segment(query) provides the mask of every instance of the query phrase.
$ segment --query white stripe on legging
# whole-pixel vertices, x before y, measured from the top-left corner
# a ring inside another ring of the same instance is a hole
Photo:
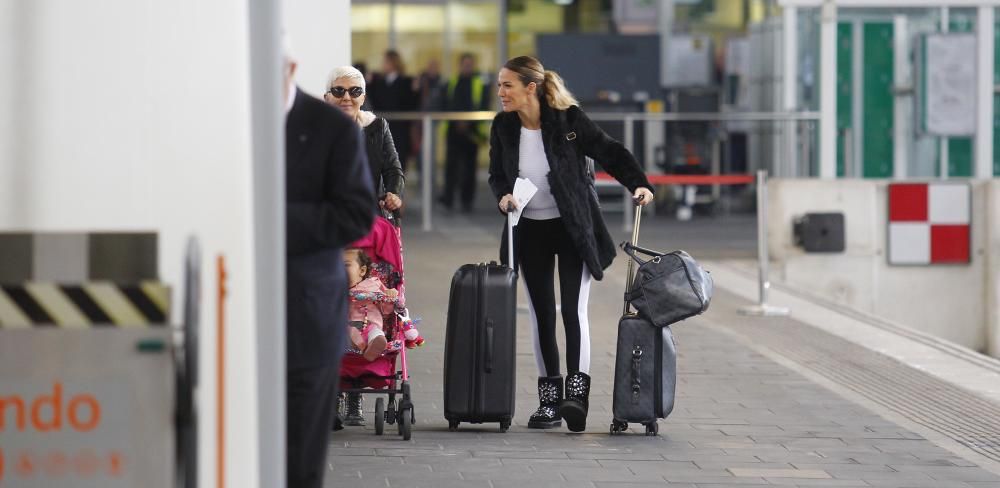
[[[540,376],[548,376],[545,365],[541,349],[540,342],[538,322],[535,310],[535,308],[531,299],[526,280],[522,280],[528,303],[529,317],[532,328],[533,336],[532,334],[536,363],[536,365]]]
[[[589,374],[590,361],[591,357],[591,348],[589,332],[588,304],[591,279],[591,275],[586,265],[584,263],[582,273],[577,310],[580,327],[580,351],[579,368],[582,373]]]

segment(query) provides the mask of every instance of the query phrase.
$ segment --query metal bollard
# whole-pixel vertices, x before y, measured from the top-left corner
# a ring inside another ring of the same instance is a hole
[[[626,232],[631,232],[633,223],[632,221],[634,209],[633,200],[633,195],[629,192],[627,188],[623,188],[623,230]],[[623,132],[624,138],[623,144],[630,153],[635,154],[634,141],[634,118],[626,116],[623,121]]]
[[[421,181],[422,193],[421,197],[422,201],[422,231],[431,231],[432,227],[433,181],[432,174],[433,161],[432,160],[433,122],[429,116],[425,114],[422,118],[422,145],[421,150],[422,154]]]
[[[791,312],[788,308],[772,306],[767,304],[767,297],[770,286],[769,275],[769,261],[767,239],[767,170],[757,170],[757,219],[759,280],[759,299],[758,304],[740,308],[739,313],[744,315],[763,316],[787,316]]]

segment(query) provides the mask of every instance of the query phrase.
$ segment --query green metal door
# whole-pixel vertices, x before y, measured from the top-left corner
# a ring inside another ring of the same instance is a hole
[[[862,146],[862,176],[868,178],[887,178],[893,175],[893,146],[894,100],[892,91],[893,75],[893,26],[891,22],[866,22],[862,24],[861,46],[854,46],[854,24],[850,21],[838,22],[837,37],[837,125],[838,132],[837,157],[837,175],[843,177],[846,173],[845,134],[848,129],[854,134],[853,143]],[[855,95],[853,58],[857,55],[862,56],[861,93]],[[862,131],[856,130],[852,121],[854,116],[853,101],[855,96],[862,96]]]
[[[837,177],[845,177],[845,131],[852,128],[853,108],[853,48],[853,25],[848,22],[838,22],[837,31],[837,112],[836,122],[837,132],[837,144],[836,148],[837,160]]]
[[[891,22],[866,22],[863,27],[863,67],[863,105],[864,131],[860,138],[863,145],[863,176],[867,178],[888,178],[893,176],[893,152],[894,98],[892,90],[894,62],[893,43],[893,26]]]

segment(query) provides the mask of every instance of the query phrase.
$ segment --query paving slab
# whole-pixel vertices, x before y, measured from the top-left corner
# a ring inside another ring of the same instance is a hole
[[[401,441],[393,425],[381,438],[371,428],[373,398],[365,398],[369,426],[333,432],[329,454],[330,469],[325,486],[546,487],[619,487],[668,486],[708,488],[772,486],[1000,488],[999,476],[855,398],[810,375],[806,366],[772,351],[761,340],[730,332],[747,322],[734,311],[747,300],[720,287],[707,315],[674,326],[679,351],[677,397],[674,414],[660,422],[660,437],[646,437],[634,425],[626,435],[609,436],[615,333],[624,281],[624,259],[618,259],[602,281],[592,283],[591,316],[593,395],[586,433],[574,434],[563,429],[535,430],[526,428],[527,417],[536,405],[534,389],[536,374],[526,312],[518,315],[517,397],[514,424],[508,433],[500,434],[495,424],[461,425],[459,432],[449,432],[442,405],[442,364],[448,289],[453,272],[463,263],[495,260],[501,222],[495,213],[447,217],[441,231],[422,233],[414,220],[404,225],[407,295],[412,314],[421,318],[419,326],[428,343],[408,355],[417,420],[411,441]],[[644,243],[659,249],[674,249],[676,225],[655,220],[644,229]],[[619,225],[610,223],[619,240],[623,240]],[[824,361],[846,361],[850,358],[826,357]]]

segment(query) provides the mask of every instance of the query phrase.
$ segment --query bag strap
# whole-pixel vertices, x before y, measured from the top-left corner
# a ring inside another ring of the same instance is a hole
[[[635,251],[649,256],[654,258],[664,256],[670,253],[663,253],[655,251],[635,245],[630,243],[626,243]]]
[[[641,258],[635,253],[638,249],[637,247],[628,242],[623,242],[619,245],[627,255],[641,266],[648,261]]]
[[[632,404],[638,404],[641,396],[641,358],[643,354],[642,348],[638,345],[634,345],[632,352],[632,362],[631,374],[632,378],[631,391]]]

